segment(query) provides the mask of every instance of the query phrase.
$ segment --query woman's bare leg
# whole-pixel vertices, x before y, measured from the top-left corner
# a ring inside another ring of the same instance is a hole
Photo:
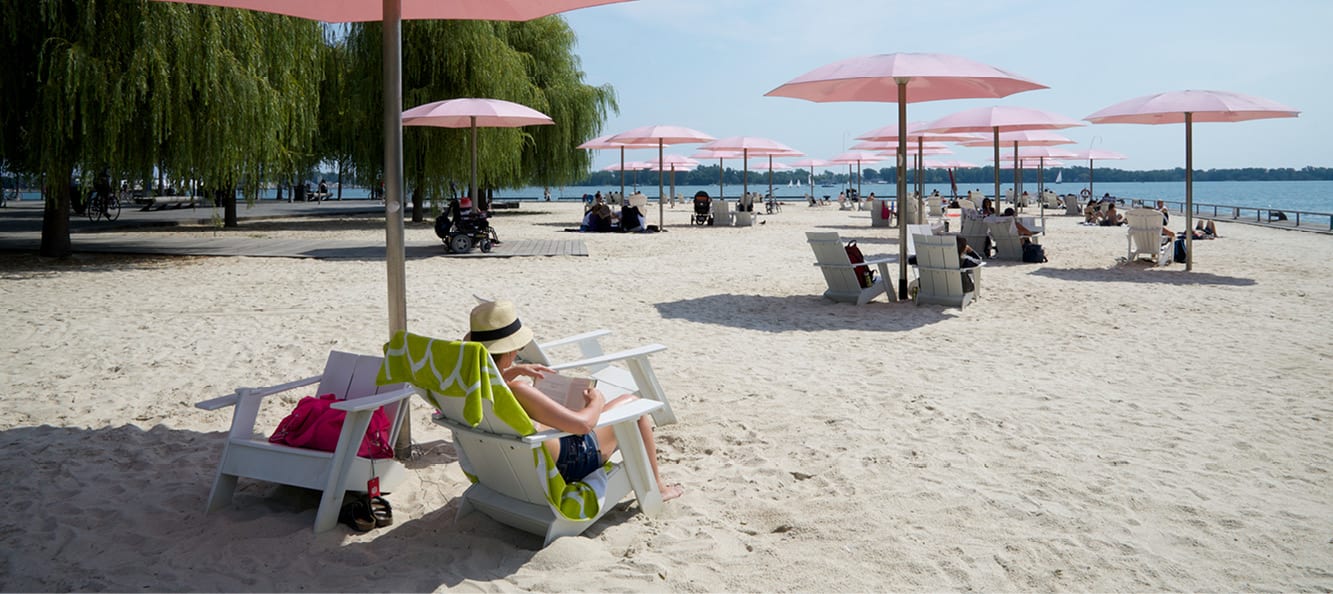
[[[651,467],[654,477],[664,501],[671,500],[683,494],[683,489],[679,484],[667,485],[660,475],[653,429],[649,416],[645,415],[637,419],[639,430]],[[599,428],[595,430],[603,462],[608,459],[618,447],[618,441],[612,428],[608,426]],[[615,407],[638,399],[638,395],[630,394],[624,394],[608,402],[603,410],[609,410]]]

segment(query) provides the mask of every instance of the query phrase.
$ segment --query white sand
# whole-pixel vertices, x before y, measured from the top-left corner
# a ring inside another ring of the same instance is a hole
[[[982,299],[964,310],[879,301],[862,308],[828,302],[803,231],[829,228],[858,239],[867,256],[897,250],[887,230],[869,228],[869,214],[793,205],[754,228],[688,228],[686,207],[667,210],[671,232],[651,235],[576,235],[557,232],[576,223],[578,205],[526,205],[493,221],[503,238],[584,239],[591,257],[431,258],[407,262],[409,328],[442,338],[462,335],[473,294],[508,297],[545,339],[607,326],[613,349],[660,341],[670,349],[652,360],[682,422],[658,432],[665,475],[688,492],[650,519],[629,499],[586,533],[537,551],[540,540],[478,515],[454,518],[464,485],[447,432],[429,425],[425,405],[414,403],[414,436],[424,452],[392,495],[396,524],[360,535],[343,526],[318,536],[311,531],[318,494],[247,480],[222,512],[202,513],[231,413],[198,411],[192,403],[245,386],[269,385],[317,373],[330,348],[375,354],[386,337],[385,272],[381,262],[243,258],[78,257],[74,263],[42,263],[28,257],[0,256],[5,334],[0,362],[1,475],[7,480],[7,512],[0,515],[0,590],[228,591],[639,590],[668,591],[1328,591],[1333,588],[1333,389],[1333,307],[1331,237],[1221,223],[1222,239],[1196,243],[1196,272],[1115,263],[1125,252],[1125,229],[1081,227],[1071,218],[1050,216],[1046,264],[995,263],[985,270]],[[281,231],[276,224],[251,222],[233,234],[383,238],[379,223],[362,220],[328,231]],[[429,225],[408,228],[408,241],[433,241]],[[287,410],[269,409],[263,421],[272,428]]]

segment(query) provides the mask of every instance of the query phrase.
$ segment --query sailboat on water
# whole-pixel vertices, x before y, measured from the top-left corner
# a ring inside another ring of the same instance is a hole
[[[1062,183],[1062,170],[1057,171],[1057,176],[1054,181],[1055,184],[1059,184]]]

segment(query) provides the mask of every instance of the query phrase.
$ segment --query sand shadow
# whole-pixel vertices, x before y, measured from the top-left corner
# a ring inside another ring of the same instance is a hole
[[[852,329],[865,331],[902,332],[937,323],[955,316],[958,310],[930,305],[916,306],[910,301],[888,303],[882,295],[865,306],[830,301],[819,294],[781,297],[756,295],[721,294],[689,299],[659,303],[655,306],[663,318],[775,333],[794,331],[820,332]]]
[[[1110,268],[1096,269],[1062,268],[1045,267],[1035,270],[1030,274],[1064,280],[1087,282],[1124,282],[1147,283],[1181,286],[1210,285],[1215,286],[1252,286],[1258,284],[1254,279],[1220,275],[1203,272],[1185,272],[1183,266],[1166,269],[1156,269],[1147,262],[1140,263],[1124,263]]]
[[[0,519],[0,541],[9,552],[0,579],[0,589],[7,591],[99,590],[104,591],[328,591],[429,592],[470,582],[492,582],[516,573],[540,553],[542,538],[501,524],[478,512],[456,519],[461,493],[427,494],[432,499],[444,498],[440,507],[408,520],[402,513],[393,525],[360,536],[342,524],[317,535],[312,528],[320,492],[242,478],[231,504],[209,514],[204,509],[226,433],[172,429],[160,424],[147,430],[134,425],[94,428],[41,425],[0,430],[0,472],[15,479],[8,513]],[[409,469],[457,462],[451,442],[439,440],[415,445],[421,454],[406,464]],[[592,537],[641,513],[631,498],[618,504],[584,534]],[[109,562],[89,562],[89,552],[115,557]]]

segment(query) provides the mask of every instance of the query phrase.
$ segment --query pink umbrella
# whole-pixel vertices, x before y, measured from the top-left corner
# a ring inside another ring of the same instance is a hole
[[[718,159],[719,169],[719,199],[724,199],[724,178],[723,159],[742,158],[742,153],[737,151],[717,151],[706,149],[700,149],[689,157],[696,159],[710,159],[714,158]]]
[[[861,192],[861,169],[862,163],[874,163],[882,161],[886,159],[884,155],[879,153],[862,150],[852,150],[840,154],[833,157],[829,162],[840,164],[848,164],[850,169],[851,164],[856,164],[857,195],[859,200]],[[850,180],[850,170],[849,172],[849,182]]]
[[[241,8],[280,14],[325,22],[354,22],[383,21],[382,43],[385,156],[386,263],[388,270],[389,325],[390,335],[406,330],[404,224],[402,210],[403,182],[401,106],[402,102],[401,19],[479,20],[525,21],[583,7],[619,2],[625,0],[523,0],[459,1],[442,2],[427,0],[161,0],[175,2]],[[400,431],[405,439],[410,431]]]
[[[770,161],[772,156],[803,156],[800,152],[795,149],[775,140],[752,136],[732,136],[710,142],[700,147],[705,149],[736,152],[740,151],[743,161],[747,161],[752,156],[770,156]],[[748,195],[748,168],[743,168],[743,196]]]
[[[971,133],[943,133],[923,131],[924,122],[915,122],[908,125],[905,137],[909,143],[907,153],[914,154],[910,149],[912,141],[916,143],[917,150],[915,154],[916,188],[919,202],[924,192],[924,180],[921,171],[923,167],[922,160],[922,152],[927,142],[939,143],[944,142],[964,142],[983,138],[979,135]],[[858,136],[857,139],[872,142],[896,143],[899,139],[899,126],[895,123],[881,127]],[[859,148],[854,144],[853,149]]]
[[[651,125],[633,129],[611,136],[607,141],[629,143],[656,143],[659,152],[658,157],[660,161],[663,157],[663,146],[669,144],[685,144],[706,142],[713,140],[712,136],[699,131],[684,127],[669,125]],[[664,189],[664,173],[659,171],[659,229],[664,229],[664,210],[662,196]]]
[[[826,167],[833,164],[831,161],[813,158],[805,158],[789,163],[790,166],[801,168],[809,168],[808,182],[810,187],[810,196],[814,197],[813,170],[817,167]]]
[[[1115,123],[1156,124],[1185,123],[1186,227],[1187,256],[1186,271],[1192,271],[1192,122],[1232,122],[1256,119],[1297,117],[1300,112],[1283,104],[1262,98],[1221,91],[1202,91],[1186,90],[1161,93],[1127,100],[1102,109],[1084,118],[1093,124]]]
[[[999,150],[1001,132],[1008,132],[1030,130],[1050,130],[1081,126],[1082,123],[1052,112],[1020,107],[998,106],[994,107],[983,107],[966,110],[938,119],[926,125],[925,130],[940,132],[991,132],[994,151],[993,161],[998,162],[994,173],[995,195],[997,201],[1000,197]],[[1015,167],[1015,192],[1019,182],[1019,169]],[[1015,143],[1015,155],[1019,144]]]
[[[1117,152],[1097,149],[1089,149],[1088,151],[1084,151],[1076,154],[1070,158],[1085,159],[1089,161],[1089,176],[1088,193],[1090,199],[1093,195],[1093,160],[1121,160],[1129,158],[1125,155]]]
[[[427,103],[402,112],[402,122],[404,126],[429,126],[471,129],[471,154],[469,196],[473,201],[473,208],[479,208],[477,180],[477,127],[519,127],[531,125],[551,125],[555,123],[548,116],[521,104],[495,99],[461,98]]]
[[[675,175],[676,171],[689,171],[698,167],[700,163],[695,159],[678,155],[665,155],[662,160],[648,160],[649,169],[661,171],[670,171],[670,191],[669,196],[675,197]]]
[[[916,53],[896,53],[853,58],[825,65],[789,81],[765,95],[793,97],[819,102],[850,101],[896,102],[898,106],[898,129],[907,130],[907,103],[961,98],[998,98],[1024,91],[1047,88],[1042,85],[993,67],[952,55]],[[897,188],[899,212],[905,212],[906,186],[906,137],[901,137],[897,163]],[[902,300],[907,298],[907,258],[900,258],[899,295]],[[899,225],[899,254],[907,254],[906,225]]]
[[[604,135],[585,142],[575,147],[590,150],[610,149],[614,148],[619,150],[621,163],[625,163],[625,149],[650,148],[656,147],[657,143],[628,143],[612,142],[608,139],[613,135]],[[621,195],[624,195],[625,179],[624,170],[622,167],[621,172]]]
[[[771,201],[775,199],[773,188],[773,171],[791,170],[792,167],[783,163],[773,161],[773,155],[767,155],[767,163],[760,163],[753,165],[756,171],[761,171],[766,165],[768,172],[769,189],[767,195]],[[746,166],[748,170],[750,166]]]
[[[633,187],[637,193],[637,171],[649,169],[653,166],[651,163],[644,161],[635,161],[623,162],[619,163],[613,163],[601,169],[604,171],[622,171],[622,184],[621,195],[623,196],[624,192],[623,181],[625,171],[635,171],[634,183]]]

